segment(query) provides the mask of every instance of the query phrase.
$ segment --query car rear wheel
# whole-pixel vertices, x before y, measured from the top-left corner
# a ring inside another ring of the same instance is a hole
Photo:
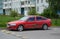
[[[22,25],[21,24],[18,28],[18,32],[19,30],[20,32],[24,30],[22,29],[24,29]]]
[[[48,27],[45,23],[42,28],[44,30],[48,30]]]

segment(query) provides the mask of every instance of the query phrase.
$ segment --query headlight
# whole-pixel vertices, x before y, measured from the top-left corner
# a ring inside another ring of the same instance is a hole
[[[8,24],[8,26],[16,26],[16,24]]]

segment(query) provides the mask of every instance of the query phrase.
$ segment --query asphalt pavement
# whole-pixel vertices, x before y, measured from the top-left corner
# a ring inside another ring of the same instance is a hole
[[[25,30],[21,32],[17,31],[12,31],[4,30],[0,30],[0,39],[60,39],[60,27],[54,27],[56,28],[51,28],[48,30]]]

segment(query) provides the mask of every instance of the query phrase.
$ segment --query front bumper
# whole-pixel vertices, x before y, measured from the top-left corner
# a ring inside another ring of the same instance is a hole
[[[17,27],[15,26],[10,26],[6,28],[9,30],[17,30]]]

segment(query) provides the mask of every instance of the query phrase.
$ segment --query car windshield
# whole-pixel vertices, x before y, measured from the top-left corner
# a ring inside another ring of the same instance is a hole
[[[25,21],[30,17],[23,17],[20,19],[19,20]]]

